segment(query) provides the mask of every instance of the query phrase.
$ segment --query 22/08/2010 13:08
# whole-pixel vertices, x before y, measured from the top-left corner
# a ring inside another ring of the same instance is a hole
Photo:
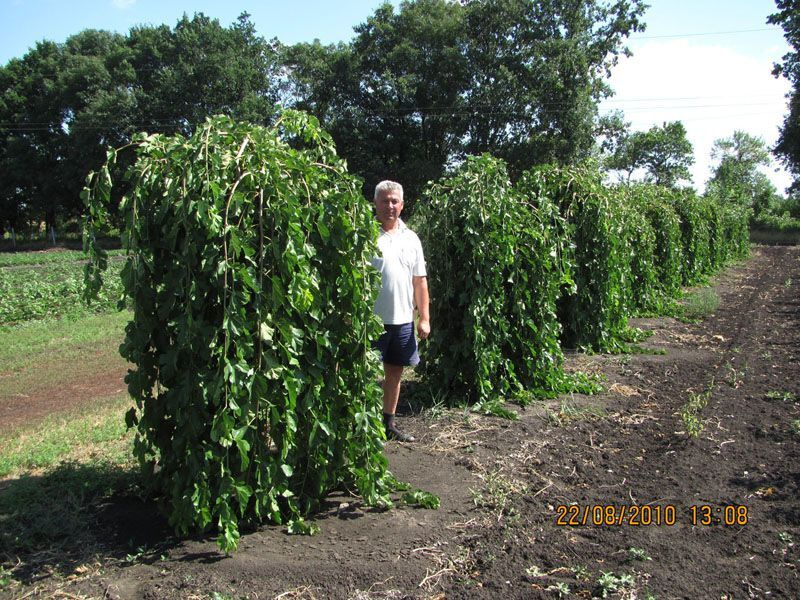
[[[672,526],[677,524],[679,509],[673,504],[619,505],[609,504],[585,505],[572,504],[556,506],[556,526],[662,526]],[[748,524],[748,506],[735,504],[715,505],[706,505],[690,505],[687,509],[689,525],[696,526],[723,525],[728,526],[743,526]]]

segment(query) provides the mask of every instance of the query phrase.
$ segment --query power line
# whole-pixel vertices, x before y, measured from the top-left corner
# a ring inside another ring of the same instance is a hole
[[[774,28],[765,28],[751,29],[735,30],[708,32],[672,34],[649,36],[640,36],[635,34],[631,35],[629,39],[633,40],[648,39],[684,38],[689,37],[724,35],[747,33],[751,33],[771,31],[775,32],[780,30],[776,27]]]

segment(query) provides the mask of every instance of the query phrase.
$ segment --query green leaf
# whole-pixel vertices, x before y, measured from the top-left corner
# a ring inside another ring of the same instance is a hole
[[[309,536],[317,534],[320,530],[319,526],[314,523],[307,522],[300,518],[289,520],[287,530],[290,535],[309,535]]]

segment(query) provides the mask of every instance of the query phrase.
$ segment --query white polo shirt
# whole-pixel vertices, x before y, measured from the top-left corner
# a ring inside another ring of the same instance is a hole
[[[397,228],[391,233],[385,232],[382,228],[377,243],[382,256],[373,258],[371,264],[382,273],[382,285],[374,311],[388,326],[413,322],[414,295],[413,290],[413,276],[427,276],[426,267],[421,244],[418,236],[405,225],[399,218]]]

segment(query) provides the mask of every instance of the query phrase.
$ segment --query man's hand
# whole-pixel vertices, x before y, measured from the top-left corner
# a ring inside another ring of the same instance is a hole
[[[425,319],[419,319],[417,326],[417,330],[418,336],[420,340],[424,340],[428,338],[430,334],[431,329],[429,320]]]
[[[423,276],[414,276],[412,279],[415,302],[419,315],[419,320],[417,326],[417,332],[420,340],[424,340],[429,337],[431,329],[429,311],[429,296],[427,282],[427,277]]]

